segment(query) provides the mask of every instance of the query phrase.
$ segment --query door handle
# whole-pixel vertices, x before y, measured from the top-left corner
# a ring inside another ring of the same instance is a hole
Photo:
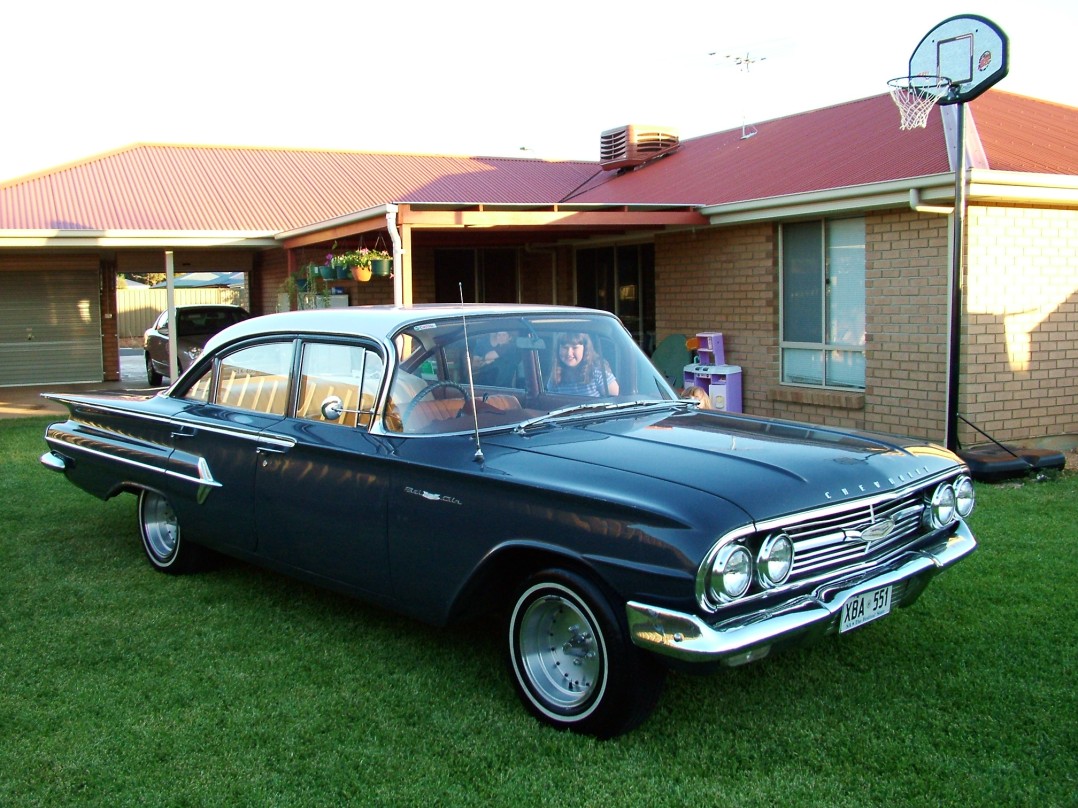
[[[268,467],[270,460],[270,456],[277,456],[284,455],[288,449],[266,446],[258,446],[256,449],[256,454],[261,460],[261,467]]]
[[[286,453],[287,449],[277,447],[261,446],[257,446],[256,452],[261,455],[282,455]]]

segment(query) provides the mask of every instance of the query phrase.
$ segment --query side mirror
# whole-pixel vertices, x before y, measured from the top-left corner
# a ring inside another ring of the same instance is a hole
[[[344,412],[343,401],[339,396],[331,395],[322,402],[320,408],[321,413],[324,419],[328,421],[336,421],[340,419]]]

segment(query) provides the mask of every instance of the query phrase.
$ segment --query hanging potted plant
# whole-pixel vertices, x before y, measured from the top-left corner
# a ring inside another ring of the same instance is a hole
[[[340,278],[353,278],[360,282],[369,281],[371,275],[370,264],[367,256],[370,251],[365,248],[343,253],[334,258],[341,270]]]
[[[331,253],[327,254],[325,263],[329,270],[327,280],[342,279],[348,279],[352,277],[351,271],[351,267],[355,265],[357,258],[355,252],[346,252],[338,254]]]
[[[316,265],[317,272],[322,279],[329,281],[335,280],[337,276],[337,272],[335,264],[335,256],[331,253],[326,255],[324,263],[320,265]]]
[[[371,263],[364,255],[361,261],[352,267],[352,274],[357,282],[367,282],[371,279],[372,273]],[[366,249],[361,252],[367,253]]]
[[[369,258],[373,277],[390,277],[392,273],[392,259],[389,253],[384,250],[378,249],[369,251]]]

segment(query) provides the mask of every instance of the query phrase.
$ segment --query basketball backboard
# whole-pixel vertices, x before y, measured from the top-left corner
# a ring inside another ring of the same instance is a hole
[[[937,102],[941,105],[954,104],[971,100],[1005,77],[1008,71],[1008,38],[993,21],[977,15],[961,15],[949,18],[936,25],[921,41],[914,50],[909,60],[909,75],[931,77],[938,76],[950,79],[950,91]]]

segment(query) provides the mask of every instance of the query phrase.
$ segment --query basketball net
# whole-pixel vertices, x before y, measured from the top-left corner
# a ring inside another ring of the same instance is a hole
[[[939,99],[946,95],[951,85],[949,78],[937,76],[902,76],[888,81],[890,94],[901,114],[900,129],[907,130],[917,127],[926,128],[929,113]]]

